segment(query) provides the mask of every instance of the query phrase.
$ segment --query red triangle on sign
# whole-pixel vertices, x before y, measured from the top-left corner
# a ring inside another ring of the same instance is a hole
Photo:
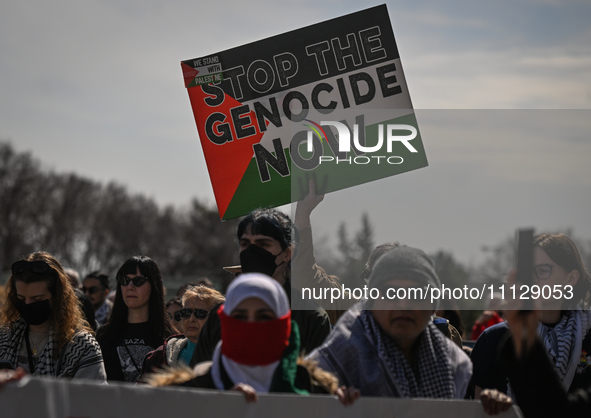
[[[195,78],[199,72],[197,69],[193,68],[188,65],[184,63],[181,63],[185,85],[186,88]]]
[[[241,114],[241,121],[250,119],[250,123],[242,128],[254,126],[256,131],[254,135],[241,139],[236,139],[236,133],[232,121],[231,110],[243,104],[226,94],[222,103],[215,107],[211,107],[205,103],[204,99],[213,96],[204,92],[200,86],[187,88],[195,118],[216,201],[221,219],[223,217],[254,155],[253,145],[260,142],[264,134],[258,127],[255,113],[252,109],[249,113]],[[225,116],[224,122],[214,124],[213,129],[215,133],[220,125],[228,124],[231,128],[233,139],[221,145],[216,144],[208,138],[205,129],[207,118],[214,113],[219,113]]]

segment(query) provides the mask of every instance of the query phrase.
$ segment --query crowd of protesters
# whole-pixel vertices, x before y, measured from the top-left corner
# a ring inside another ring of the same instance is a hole
[[[81,281],[47,252],[35,252],[13,262],[0,315],[0,387],[27,374],[144,384],[242,391],[247,401],[256,401],[259,393],[329,394],[348,406],[360,397],[479,399],[487,413],[494,414],[518,404],[526,417],[551,416],[589,416],[591,411],[591,279],[573,242],[563,234],[542,234],[534,237],[533,283],[554,286],[572,285],[578,298],[567,305],[560,299],[540,299],[541,305],[522,312],[518,301],[503,307],[491,306],[476,322],[472,331],[477,340],[472,352],[461,344],[464,327],[454,308],[434,306],[430,301],[403,299],[343,299],[324,309],[311,300],[302,300],[302,287],[326,289],[340,287],[339,279],[318,266],[314,257],[310,216],[323,197],[316,195],[312,181],[309,194],[299,203],[293,225],[288,215],[273,209],[257,209],[240,221],[237,232],[240,265],[229,269],[237,274],[224,296],[208,281],[186,285],[166,304],[162,275],[156,262],[145,255],[126,259],[115,275],[114,300],[109,299],[111,288],[108,275],[96,270]],[[395,243],[379,245],[368,259],[363,275],[369,287],[381,290],[441,285],[432,260],[422,250]],[[515,282],[515,273],[510,273],[507,280]]]

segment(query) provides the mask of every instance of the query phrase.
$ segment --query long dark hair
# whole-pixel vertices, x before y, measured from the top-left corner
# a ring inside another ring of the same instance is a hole
[[[141,255],[137,255],[132,257],[125,261],[118,271],[116,277],[134,274],[138,271],[149,280],[152,287],[151,289],[149,303],[149,315],[148,319],[149,327],[158,339],[163,340],[174,333],[169,317],[166,313],[163,284],[161,273],[159,268],[155,261],[148,257]],[[102,344],[106,344],[120,337],[125,329],[127,324],[128,314],[128,308],[123,299],[120,283],[117,283],[116,290],[116,294],[112,310],[108,321],[99,331],[98,337]]]

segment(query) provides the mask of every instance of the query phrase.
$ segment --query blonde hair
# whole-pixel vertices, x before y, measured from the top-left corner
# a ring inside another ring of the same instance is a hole
[[[225,302],[225,297],[221,293],[214,289],[201,285],[197,286],[189,286],[186,290],[181,299],[183,307],[188,299],[194,298],[198,298],[208,304],[210,310],[216,305]]]
[[[0,310],[0,326],[10,326],[21,318],[16,306],[17,295],[15,281],[21,281],[27,283],[45,281],[53,300],[50,317],[54,332],[54,339],[56,344],[57,352],[74,338],[77,332],[82,331],[92,332],[82,314],[77,297],[71,286],[68,278],[59,262],[47,252],[35,252],[20,259],[26,261],[43,261],[51,267],[52,271],[41,275],[26,271],[17,276],[11,275],[6,284],[7,293],[5,303]]]

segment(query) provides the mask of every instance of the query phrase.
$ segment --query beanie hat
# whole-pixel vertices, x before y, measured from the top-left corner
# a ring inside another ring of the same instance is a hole
[[[434,264],[431,258],[421,250],[405,246],[400,247],[396,247],[383,254],[376,262],[369,278],[369,286],[373,288],[377,287],[386,282],[393,279],[406,279],[414,281],[420,284],[440,288],[441,284],[439,279],[435,271]]]

